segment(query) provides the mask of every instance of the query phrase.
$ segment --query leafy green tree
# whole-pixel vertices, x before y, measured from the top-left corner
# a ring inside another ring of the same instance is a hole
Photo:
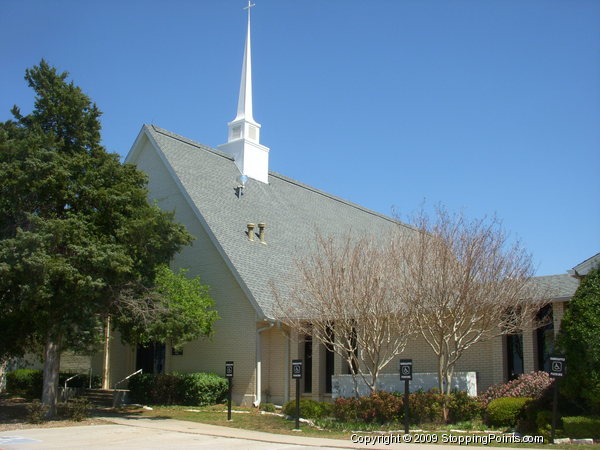
[[[156,342],[169,343],[175,347],[179,347],[184,343],[202,336],[210,336],[213,331],[213,324],[219,317],[217,311],[213,309],[214,301],[209,294],[209,287],[202,284],[199,277],[190,278],[186,276],[187,270],[181,269],[175,273],[167,265],[162,265],[157,270],[154,287],[148,293],[149,305],[139,308],[139,300],[115,317],[122,329],[122,336],[125,341],[143,345]]]
[[[563,381],[564,393],[578,404],[587,406],[587,412],[600,413],[600,267],[588,273],[581,281],[580,285],[570,302],[562,321],[558,341],[558,347],[566,354],[568,372]]]
[[[64,349],[80,349],[95,342],[102,329],[102,318],[116,311],[123,313],[125,304],[131,304],[136,295],[151,288],[159,268],[192,239],[183,226],[173,222],[173,215],[147,203],[146,176],[131,165],[120,163],[118,155],[107,152],[100,144],[100,111],[78,87],[66,81],[68,74],[58,72],[43,60],[39,65],[27,70],[25,78],[37,95],[32,114],[24,116],[16,106],[12,110],[15,120],[0,124],[0,358],[22,354],[37,347],[43,351],[44,381],[42,401],[50,407],[50,416],[55,411],[60,355]]]

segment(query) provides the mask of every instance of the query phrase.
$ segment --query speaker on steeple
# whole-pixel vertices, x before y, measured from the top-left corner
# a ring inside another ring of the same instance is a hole
[[[269,148],[264,146],[259,143],[261,125],[254,120],[252,106],[252,81],[251,58],[250,19],[250,7],[256,6],[249,1],[245,8],[248,12],[248,20],[246,41],[243,62],[237,114],[233,121],[228,123],[228,143],[218,146],[219,149],[233,156],[236,164],[241,174],[268,184],[268,164]]]

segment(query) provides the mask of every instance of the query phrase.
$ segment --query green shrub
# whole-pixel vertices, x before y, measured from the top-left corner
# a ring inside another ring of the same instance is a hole
[[[588,417],[577,416],[573,417],[562,417],[564,431],[567,436],[571,438],[587,438],[600,439],[600,417],[597,416],[593,417]]]
[[[167,405],[171,405],[180,403],[179,386],[181,382],[180,378],[176,375],[164,374],[155,374],[152,382],[149,394],[153,404]]]
[[[274,404],[270,403],[261,403],[260,405],[260,409],[261,411],[270,412],[276,412],[276,408]]]
[[[89,413],[91,409],[91,404],[86,398],[82,397],[78,397],[70,400],[67,403],[63,404],[63,414],[68,418],[74,421],[80,422],[89,416]]]
[[[41,398],[42,392],[43,374],[41,370],[23,369],[18,369],[8,373],[6,378],[7,386],[6,384],[7,391],[13,394],[20,395],[29,398]]]
[[[153,403],[150,393],[153,384],[154,376],[153,374],[139,374],[134,376],[128,380],[128,387],[130,391],[129,396],[130,394],[131,401],[135,403],[146,404]]]
[[[300,416],[303,418],[316,419],[325,417],[331,414],[333,408],[331,403],[315,401],[311,399],[300,399]],[[296,400],[294,399],[286,403],[283,407],[283,412],[289,416],[296,417]]]
[[[42,394],[43,378],[43,374],[42,370],[23,369],[18,369],[7,374],[7,391],[13,394],[20,395],[29,398],[40,398]],[[89,385],[89,374],[81,374],[68,382],[68,387],[74,387],[87,388]],[[73,373],[59,373],[59,386],[64,386],[65,381],[74,375]],[[100,387],[101,383],[101,377],[96,375],[92,377],[92,387]]]
[[[527,397],[506,397],[493,400],[487,406],[486,412],[488,423],[493,426],[508,427],[516,427],[518,420],[522,417],[525,407],[534,399]]]
[[[48,411],[48,406],[44,405],[38,400],[35,400],[26,407],[27,413],[27,420],[29,423],[36,424],[43,423],[46,419],[46,415]]]
[[[203,406],[220,403],[224,401],[226,397],[228,389],[228,383],[227,379],[216,374],[212,373],[201,373],[182,374],[178,375],[181,379],[180,390],[181,401],[183,405]]]
[[[549,441],[551,434],[552,412],[545,410],[535,412],[535,427],[531,427],[527,432],[527,434],[534,434],[539,435],[544,437],[544,441]]]
[[[224,402],[228,387],[227,379],[212,373],[191,373],[189,374],[175,374],[171,375],[159,374],[141,374],[131,378],[129,382],[130,396],[133,402],[147,404],[175,404],[193,406],[204,406]]]
[[[481,417],[483,407],[480,401],[477,397],[470,397],[466,391],[453,391],[449,400],[449,418],[451,423],[466,422]]]

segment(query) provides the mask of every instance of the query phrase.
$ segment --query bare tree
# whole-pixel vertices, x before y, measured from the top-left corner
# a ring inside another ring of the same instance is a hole
[[[296,283],[289,293],[283,294],[272,284],[278,306],[278,319],[302,336],[311,335],[313,340],[322,344],[342,357],[346,362],[352,375],[356,394],[358,394],[358,375],[372,392],[376,389],[378,377],[385,366],[404,349],[410,329],[410,317],[407,313],[407,307],[400,295],[398,271],[389,255],[391,246],[395,245],[393,240],[378,242],[372,237],[362,235],[358,241],[350,234],[337,238],[324,236],[317,232],[314,249],[296,261],[297,274]]]
[[[452,376],[457,362],[468,348],[478,343],[500,335],[518,333],[537,327],[535,318],[537,313],[547,302],[548,296],[536,289],[531,280],[534,271],[531,256],[524,250],[519,242],[510,242],[498,219],[467,220],[462,214],[450,214],[442,207],[438,207],[433,220],[422,211],[413,222],[419,232],[401,235],[400,242],[394,247],[398,252],[395,258],[402,273],[401,278],[404,298],[408,300],[418,330],[437,356],[438,364],[439,390],[444,393],[450,393]]]

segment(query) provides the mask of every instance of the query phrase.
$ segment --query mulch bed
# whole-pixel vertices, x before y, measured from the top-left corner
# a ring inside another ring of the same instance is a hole
[[[107,422],[101,419],[93,418],[94,411],[92,411],[91,417],[82,421],[78,422],[58,417],[49,421],[38,424],[27,423],[27,407],[32,401],[23,398],[15,397],[13,398],[0,398],[0,432],[5,431],[35,428],[47,428],[71,426],[106,424]]]

